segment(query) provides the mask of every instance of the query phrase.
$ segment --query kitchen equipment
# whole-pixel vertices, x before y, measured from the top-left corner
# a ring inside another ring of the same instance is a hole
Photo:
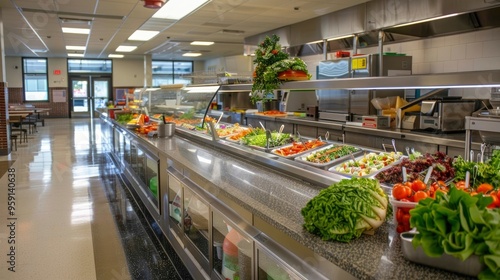
[[[282,97],[280,104],[279,110],[283,112],[305,112],[307,107],[312,106],[317,106],[317,101],[316,92],[313,90],[292,90],[283,92]]]
[[[363,127],[374,128],[386,128],[390,127],[390,117],[388,116],[363,116],[362,119],[362,125]]]
[[[316,119],[318,118],[318,106],[308,106],[306,112],[306,116],[308,117],[312,117]]]
[[[412,56],[404,56],[384,55],[382,58],[382,67],[379,67],[380,60],[378,54],[370,54],[368,55],[359,55],[352,57],[348,57],[325,61],[321,61],[318,66],[317,79],[361,78],[366,77],[382,76],[411,75],[412,71]],[[404,90],[355,90],[333,89],[317,90],[319,111],[319,119],[339,121],[361,121],[361,116],[366,115],[375,115],[377,112],[375,108],[371,103],[372,99],[377,97],[404,96]]]
[[[465,129],[465,116],[470,116],[474,112],[475,106],[475,100],[451,99],[436,99],[434,100],[426,100],[422,101],[420,116],[420,129],[431,129],[443,132],[460,131]]]
[[[318,106],[318,118],[321,119],[345,122],[350,120],[349,113],[349,90],[339,89],[325,89],[321,90],[317,90]],[[351,78],[350,59],[352,58],[348,57],[319,62],[317,74],[317,79],[328,79]]]
[[[159,138],[167,137],[171,137],[174,135],[175,129],[175,123],[171,122],[166,122],[168,123],[162,123],[158,124],[157,133]]]
[[[420,127],[420,112],[407,112],[403,118],[402,123],[402,128],[410,130],[417,129]]]

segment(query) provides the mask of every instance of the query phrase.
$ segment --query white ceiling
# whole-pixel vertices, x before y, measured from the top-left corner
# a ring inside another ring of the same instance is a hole
[[[6,56],[47,57],[66,57],[68,52],[65,48],[66,45],[86,46],[85,58],[107,58],[120,45],[133,45],[138,47],[133,53],[125,53],[125,58],[141,57],[145,54],[152,54],[153,59],[182,60],[202,60],[243,54],[243,44],[244,38],[356,5],[368,0],[213,0],[188,16],[176,22],[149,19],[157,11],[143,7],[143,1],[133,0],[0,0],[3,21],[4,51]],[[147,42],[128,41],[127,39],[133,32],[141,27],[144,29],[161,31],[159,35]],[[91,35],[62,34],[61,26],[91,26]],[[60,18],[83,19],[91,19],[90,24],[80,23],[63,24]],[[217,42],[211,46],[192,46],[188,43],[194,40]],[[195,58],[182,57],[182,53],[187,51],[201,52],[202,56]],[[245,32],[238,35],[222,32],[222,30],[239,30]]]

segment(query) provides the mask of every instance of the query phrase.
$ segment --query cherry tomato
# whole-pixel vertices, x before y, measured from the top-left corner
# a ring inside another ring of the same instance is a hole
[[[414,196],[414,202],[417,202],[428,197],[428,194],[426,192],[422,191],[417,191]]]
[[[405,225],[409,225],[410,218],[410,214],[404,214],[402,218],[402,223]]]
[[[455,187],[458,189],[462,189],[461,190],[465,189],[465,181],[459,181],[455,183]]]
[[[422,181],[418,179],[414,181],[413,181],[411,185],[412,190],[416,192],[418,191],[422,191],[426,189],[427,188],[426,184]]]

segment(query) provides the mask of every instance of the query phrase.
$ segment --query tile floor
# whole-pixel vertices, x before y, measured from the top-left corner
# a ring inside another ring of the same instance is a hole
[[[128,189],[123,187],[123,182],[115,172],[114,166],[104,153],[101,143],[99,119],[47,119],[44,127],[39,127],[37,133],[29,135],[28,143],[18,144],[18,149],[7,156],[0,156],[0,279],[52,279],[83,279],[186,279],[191,277],[165,242],[158,238],[147,218],[142,216],[141,205],[135,204]]]

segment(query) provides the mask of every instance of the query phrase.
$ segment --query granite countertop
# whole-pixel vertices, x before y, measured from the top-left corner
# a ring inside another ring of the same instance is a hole
[[[322,189],[287,176],[282,175],[270,169],[247,161],[185,138],[176,135],[171,138],[151,138],[140,136],[148,145],[157,149],[213,184],[216,189],[213,195],[217,197],[223,194],[233,200],[256,216],[262,219],[355,277],[359,279],[469,279],[461,275],[430,267],[419,265],[406,260],[403,256],[400,248],[401,244],[392,222],[387,222],[372,235],[363,235],[359,239],[346,243],[323,241],[320,237],[310,234],[302,228],[303,219],[299,211]]]

